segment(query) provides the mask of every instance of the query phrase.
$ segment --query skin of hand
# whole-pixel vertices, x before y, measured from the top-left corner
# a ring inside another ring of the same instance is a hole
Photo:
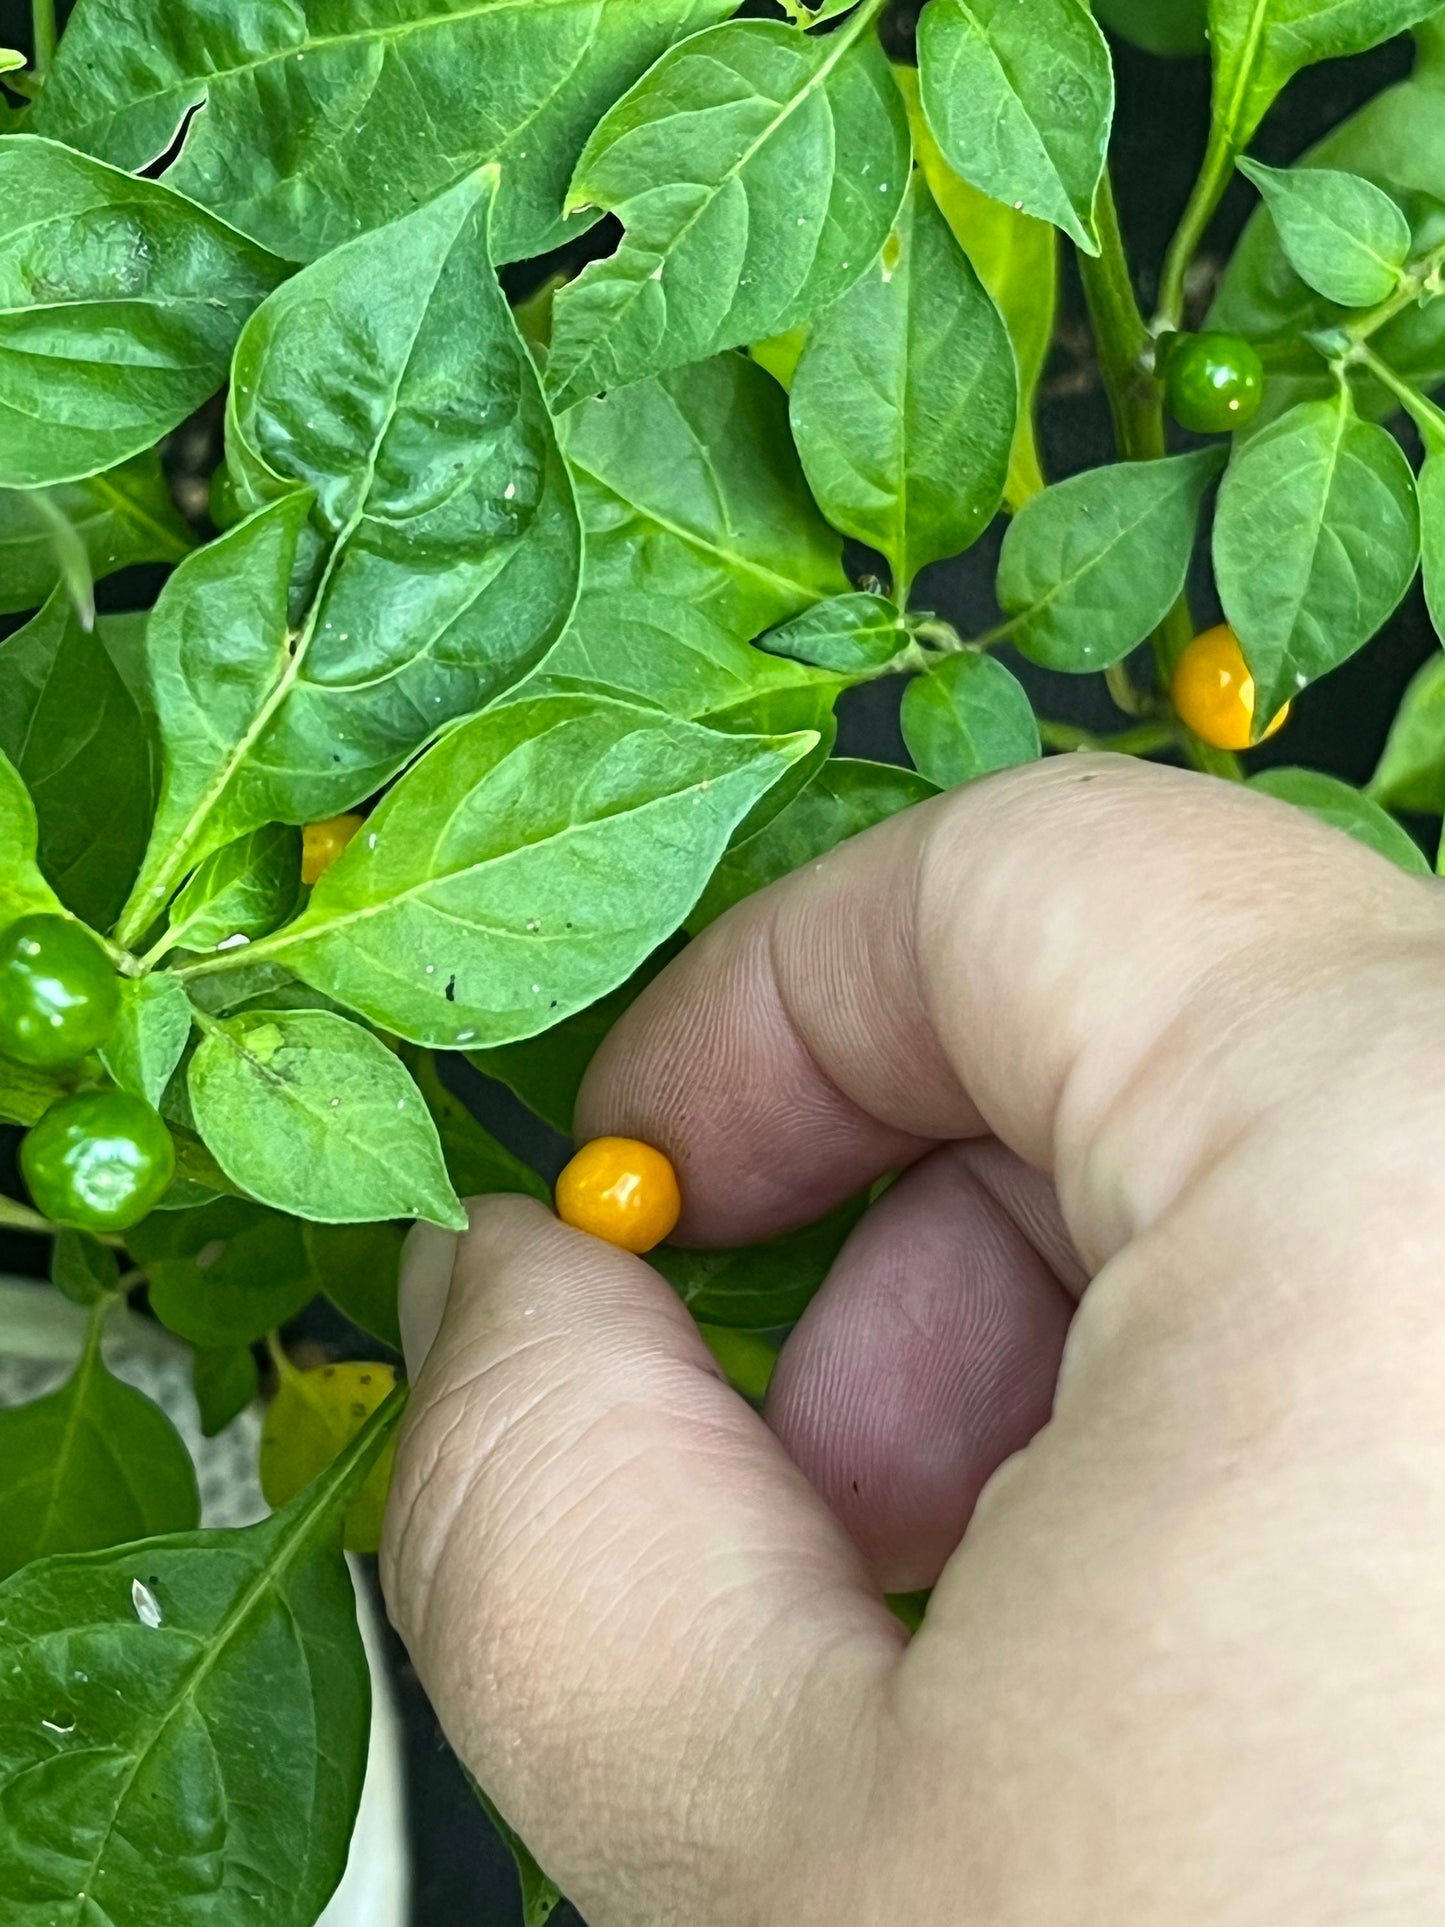
[[[682,1176],[684,1243],[754,1242],[808,1221],[886,1171],[908,1167],[861,1223],[783,1354],[765,1423],[722,1383],[685,1310],[645,1262],[590,1240],[520,1198],[479,1201],[460,1248],[427,1231],[412,1244],[402,1315],[417,1382],[397,1462],[382,1569],[389,1605],[454,1746],[593,1927],[1330,1927],[1427,1927],[1445,1907],[1445,914],[1441,893],[1302,814],[1239,786],[1114,759],[1070,756],[986,780],[885,823],[729,912],[651,985],[605,1043],[582,1092],[578,1136],[623,1132],[666,1148]],[[924,1626],[910,1642],[879,1592],[938,1581]]]

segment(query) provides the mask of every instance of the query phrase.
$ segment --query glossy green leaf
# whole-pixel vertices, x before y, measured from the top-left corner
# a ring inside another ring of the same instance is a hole
[[[815,1224],[769,1243],[730,1251],[691,1251],[664,1245],[649,1254],[648,1261],[665,1277],[698,1320],[725,1327],[762,1330],[788,1325],[800,1318],[867,1205],[860,1195]]]
[[[904,692],[899,718],[905,743],[918,771],[942,789],[996,771],[1034,760],[1041,754],[1038,728],[1028,696],[1013,674],[997,659],[971,650],[946,657],[927,673],[911,679]]]
[[[1415,480],[1421,528],[1422,572],[1425,599],[1437,636],[1445,643],[1445,439],[1427,436],[1425,458]]]
[[[1445,812],[1445,655],[1434,654],[1413,677],[1400,703],[1379,762],[1369,785],[1369,794],[1380,803],[1394,809],[1439,815]]]
[[[110,1076],[120,1086],[158,1107],[162,1094],[179,1064],[191,1034],[192,1011],[182,983],[168,972],[154,972],[141,979],[122,979],[121,1017],[100,1055]]]
[[[269,933],[290,915],[300,900],[301,837],[297,828],[271,822],[213,852],[186,883],[171,905],[167,946],[198,952],[225,947],[239,947],[236,938],[249,940]]]
[[[245,1346],[291,1319],[314,1295],[316,1289],[301,1223],[242,1198],[224,1196],[193,1210],[155,1213],[126,1235],[129,1254],[147,1272],[151,1308],[167,1327],[194,1344],[213,1350]]]
[[[575,636],[584,647],[598,617],[597,599],[624,589],[683,601],[734,637],[744,639],[821,599],[847,590],[839,539],[816,512],[792,443],[785,402],[772,378],[742,354],[724,353],[579,405],[564,421],[564,444],[587,534],[583,590],[568,638],[545,666],[553,672]]]
[[[45,140],[17,134],[0,142],[0,487],[28,489],[97,474],[147,449],[220,386],[241,324],[281,276],[282,267],[208,214],[158,183],[136,178]]]
[[[51,531],[37,501],[42,500],[60,511],[83,545],[92,578],[97,580],[138,562],[178,562],[193,546],[188,529],[173,504],[155,451],[148,451],[109,471],[44,491],[0,489],[0,614],[27,609],[43,604],[59,579],[59,564]]]
[[[1002,499],[1017,415],[1017,383],[1009,338],[1002,319],[934,203],[917,172],[883,253],[812,327],[790,389],[790,421],[805,473],[818,504],[834,526],[885,554],[893,573],[895,598],[901,603],[920,567],[968,548],[992,519]]]
[[[223,1431],[256,1400],[259,1392],[259,1376],[254,1354],[247,1345],[227,1348],[197,1348],[192,1361],[192,1381],[203,1437],[213,1438]]]
[[[670,50],[602,120],[586,144],[567,196],[568,211],[595,208],[617,214],[627,232],[615,254],[591,264],[556,297],[548,379],[559,407],[732,347],[780,333],[819,314],[860,275],[883,246],[907,184],[910,155],[903,109],[865,7],[831,34],[810,36],[777,22],[750,18],[715,27]]]
[[[812,745],[811,737],[757,738],[724,734],[604,699],[554,697],[497,708],[450,734],[401,780],[317,888],[303,917],[267,942],[267,950],[311,984],[404,1038],[438,1047],[494,1044],[533,1034],[588,1004],[623,980],[686,915],[739,819]]]
[[[883,596],[861,592],[828,598],[757,639],[760,650],[847,676],[864,676],[882,669],[908,647],[910,638],[897,605]]]
[[[540,1175],[491,1134],[464,1103],[442,1080],[438,1061],[433,1053],[423,1053],[413,1072],[438,1132],[449,1176],[459,1198],[502,1192],[529,1195],[545,1202],[550,1200],[550,1189]]]
[[[734,845],[723,858],[688,921],[688,928],[696,933],[732,905],[779,878],[824,855],[837,844],[901,810],[936,794],[935,786],[923,776],[904,767],[848,758],[830,758],[806,787],[774,819],[749,838]]]
[[[144,849],[152,805],[151,753],[145,722],[99,635],[83,628],[61,587],[31,621],[0,644],[0,745],[26,782],[37,810],[40,863],[65,905],[98,928],[107,928],[119,909]]]
[[[1302,279],[1328,300],[1348,308],[1366,308],[1385,300],[1395,289],[1410,249],[1410,225],[1395,199],[1362,177],[1338,170],[1320,168],[1274,169],[1250,160],[1240,160],[1238,169],[1259,189],[1270,212],[1285,255]]]
[[[668,939],[641,966],[611,992],[569,1018],[534,1037],[467,1054],[475,1069],[505,1085],[516,1097],[561,1136],[571,1136],[578,1092],[589,1063],[617,1020],[684,945],[681,936]]]
[[[1349,784],[1323,772],[1294,767],[1271,768],[1249,779],[1253,788],[1308,811],[1332,827],[1351,836],[1409,873],[1431,875],[1431,866],[1411,837],[1379,804]]]
[[[1201,500],[1225,460],[1221,448],[1206,448],[1190,454],[1090,469],[1052,486],[1026,503],[1009,528],[1002,549],[996,592],[1010,623],[1010,637],[1024,654],[1047,667],[1074,672],[1100,670],[1121,659],[1161,621],[1182,589],[1193,545]]]
[[[1101,22],[1113,31],[1148,52],[1165,57],[1177,57],[1202,54],[1208,50],[1206,0],[1098,0],[1095,10]]]
[[[50,1280],[64,1296],[80,1306],[91,1307],[119,1290],[120,1272],[115,1251],[87,1234],[63,1228],[54,1238],[51,1249]]]
[[[447,1177],[437,1133],[417,1089],[396,1056],[370,1032],[329,1011],[249,1011],[210,1024],[189,1068],[188,1087],[199,1134],[230,1179],[264,1204],[327,1224],[417,1217],[460,1230],[467,1224]]]
[[[55,1554],[109,1546],[154,1533],[187,1529],[199,1521],[199,1499],[192,1461],[174,1427],[153,1402],[106,1370],[99,1349],[104,1308],[94,1311],[87,1344],[71,1377],[59,1390],[27,1404],[0,1409],[0,1580],[31,1561]],[[0,1616],[0,1648],[4,1643],[4,1619]]]
[[[400,1223],[386,1222],[377,1224],[349,1225],[304,1224],[301,1229],[314,1283],[350,1321],[397,1352],[402,1348],[397,1309],[401,1256],[407,1227]]]
[[[352,6],[340,0],[252,0],[217,11],[207,0],[166,0],[165,32],[155,33],[152,0],[79,0],[34,117],[36,128],[131,169],[165,153],[191,110],[203,103],[165,180],[281,255],[307,261],[405,212],[484,160],[502,163],[504,187],[497,232],[498,260],[540,254],[564,238],[561,202],[576,154],[599,116],[674,39],[726,15],[730,0],[371,0]]]
[[[575,601],[581,538],[570,486],[532,364],[488,261],[485,230],[494,174],[483,170],[397,224],[365,236],[303,271],[257,313],[238,347],[228,426],[229,458],[255,499],[283,487],[296,489],[184,563],[164,589],[151,623],[150,653],[168,769],[151,850],[123,927],[132,934],[152,919],[178,875],[212,850],[268,821],[306,822],[349,808],[379,786],[432,736],[527,671],[558,635]],[[328,546],[318,585],[301,617],[291,605],[293,574],[318,531]]]
[[[1089,255],[1099,252],[1092,210],[1104,163],[1114,106],[1113,68],[1103,36],[1083,0],[930,0],[919,22],[918,47],[921,98],[930,127],[945,158],[960,175],[990,197],[1061,228]]]
[[[1303,687],[1342,662],[1379,630],[1404,595],[1420,561],[1420,531],[1413,476],[1398,443],[1381,426],[1360,421],[1343,391],[1331,399],[1299,404],[1237,449],[1221,488],[1213,532],[1215,574],[1223,607],[1256,682],[1256,718],[1268,719]]]
[[[0,926],[34,910],[54,911],[62,907],[41,872],[36,859],[38,831],[34,807],[21,776],[0,750]]]
[[[1005,489],[1006,504],[1014,511],[1045,486],[1036,443],[1032,414],[1035,395],[1055,329],[1058,300],[1058,234],[1052,226],[987,195],[969,183],[944,157],[922,111],[916,68],[895,67],[895,75],[907,104],[915,154],[934,200],[1002,316],[1014,347],[1019,389],[1019,408]]]
[[[1365,51],[1435,12],[1434,0],[1209,0],[1209,31],[1214,70],[1213,119],[1217,137],[1236,153],[1245,145],[1279,91],[1296,72],[1319,61]]]
[[[113,1927],[208,1919],[235,1927],[312,1927],[342,1872],[366,1766],[370,1679],[340,1541],[344,1506],[397,1413],[393,1406],[289,1510],[244,1530],[184,1533],[109,1552],[46,1560],[22,1570],[0,1588],[0,1802],[9,1822],[0,1837],[0,1890],[8,1896],[9,1927],[53,1927],[57,1921],[103,1920]]]

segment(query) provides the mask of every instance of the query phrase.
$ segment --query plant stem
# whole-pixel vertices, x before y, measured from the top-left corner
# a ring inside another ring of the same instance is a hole
[[[1083,751],[1145,756],[1167,749],[1180,747],[1181,728],[1171,720],[1162,719],[1140,723],[1131,729],[1111,734],[1097,734],[1072,725],[1039,720],[1040,739],[1047,748],[1062,752]]]
[[[41,78],[47,74],[53,61],[57,40],[54,0],[31,0],[32,34],[32,69]]]
[[[1378,382],[1393,394],[1414,420],[1430,452],[1445,452],[1445,413],[1422,392],[1406,381],[1362,340],[1348,358],[1351,362],[1367,368]]]
[[[1200,243],[1228,185],[1235,162],[1234,143],[1216,122],[1212,127],[1203,162],[1165,258],[1153,331],[1156,335],[1177,330],[1183,322],[1187,275]]]
[[[1121,453],[1130,460],[1151,460],[1165,454],[1160,392],[1151,367],[1153,340],[1136,302],[1110,178],[1106,170],[1101,182],[1094,212],[1101,250],[1097,258],[1078,253],[1081,277],[1095,335],[1101,375],[1108,398]]]
[[[57,1228],[39,1213],[15,1200],[0,1195],[0,1227],[46,1235],[54,1235]]]
[[[1429,300],[1445,291],[1445,241],[1423,254],[1404,271],[1399,285],[1393,293],[1374,307],[1357,315],[1342,331],[1348,341],[1356,347],[1365,342],[1399,314],[1422,299]]]

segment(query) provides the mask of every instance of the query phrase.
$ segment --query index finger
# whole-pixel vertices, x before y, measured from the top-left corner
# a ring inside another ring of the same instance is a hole
[[[1191,1075],[1188,1094],[1169,1088],[1169,1066],[1196,1065],[1294,988],[1306,958],[1320,977],[1332,949],[1436,918],[1433,893],[1298,811],[1236,785],[1121,759],[1076,756],[1008,773],[925,804],[867,832],[728,913],[649,986],[598,1051],[578,1101],[579,1136],[622,1131],[662,1146],[678,1165],[686,1206],[679,1237],[704,1244],[760,1240],[806,1222],[936,1141],[991,1132],[1055,1179],[1084,1255],[1105,1256],[1157,1212],[1219,1131],[1233,1131],[1299,1076],[1303,1056],[1339,1040],[1302,1027],[1258,1056],[1231,1048],[1223,1088]],[[1131,1079],[1160,1077],[1156,1103],[1134,1108],[1127,1147],[1099,1129]]]

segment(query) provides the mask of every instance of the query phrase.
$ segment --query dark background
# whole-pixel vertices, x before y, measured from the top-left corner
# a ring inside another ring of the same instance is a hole
[[[520,1917],[509,1857],[478,1808],[396,1641],[392,1668],[405,1719],[410,1815],[416,1870],[415,1927],[511,1927]],[[1152,306],[1159,265],[1203,150],[1208,114],[1208,63],[1202,59],[1160,60],[1115,40],[1118,107],[1111,157],[1122,223],[1146,314]],[[1322,768],[1358,784],[1369,777],[1405,683],[1436,647],[1418,583],[1386,631],[1364,651],[1298,700],[1289,728],[1255,754],[1255,766],[1282,762]],[[1040,392],[1039,423],[1044,470],[1054,480],[1114,457],[1108,412],[1094,363],[1077,276],[1066,246],[1062,315]],[[1296,79],[1252,143],[1252,152],[1274,166],[1287,163],[1373,94],[1410,70],[1410,43],[1401,40],[1362,58],[1325,64]],[[914,597],[956,624],[965,635],[982,632],[997,618],[992,589],[1001,522],[966,556],[925,570]],[[906,762],[897,724],[898,685],[877,682],[847,696],[840,711],[839,752]],[[1123,726],[1098,677],[1070,678],[1010,658],[1044,715],[1101,730]],[[563,1144],[503,1092],[460,1067],[467,1096],[493,1129],[550,1175],[565,1154]],[[218,411],[212,408],[175,434],[167,457],[183,507],[200,520],[205,496],[197,483],[219,456]],[[100,606],[111,611],[150,606],[164,574],[159,569],[132,569],[99,585]],[[1251,208],[1252,191],[1236,180],[1211,231],[1207,253],[1222,263]],[[0,1269],[41,1273],[47,1256],[41,1240],[0,1237]],[[28,6],[21,0],[0,0],[0,44],[28,47]],[[1200,627],[1220,615],[1204,568],[1192,590]],[[556,264],[550,260],[507,272],[511,293],[523,294]],[[345,1352],[351,1334],[318,1311],[312,1335]],[[11,1147],[0,1140],[0,1188],[18,1195]],[[897,50],[905,48],[914,8],[900,7],[890,34]],[[568,265],[608,245],[596,236],[568,252]],[[0,617],[0,640],[25,619]],[[563,1912],[558,1927],[575,1927],[577,1916]]]

